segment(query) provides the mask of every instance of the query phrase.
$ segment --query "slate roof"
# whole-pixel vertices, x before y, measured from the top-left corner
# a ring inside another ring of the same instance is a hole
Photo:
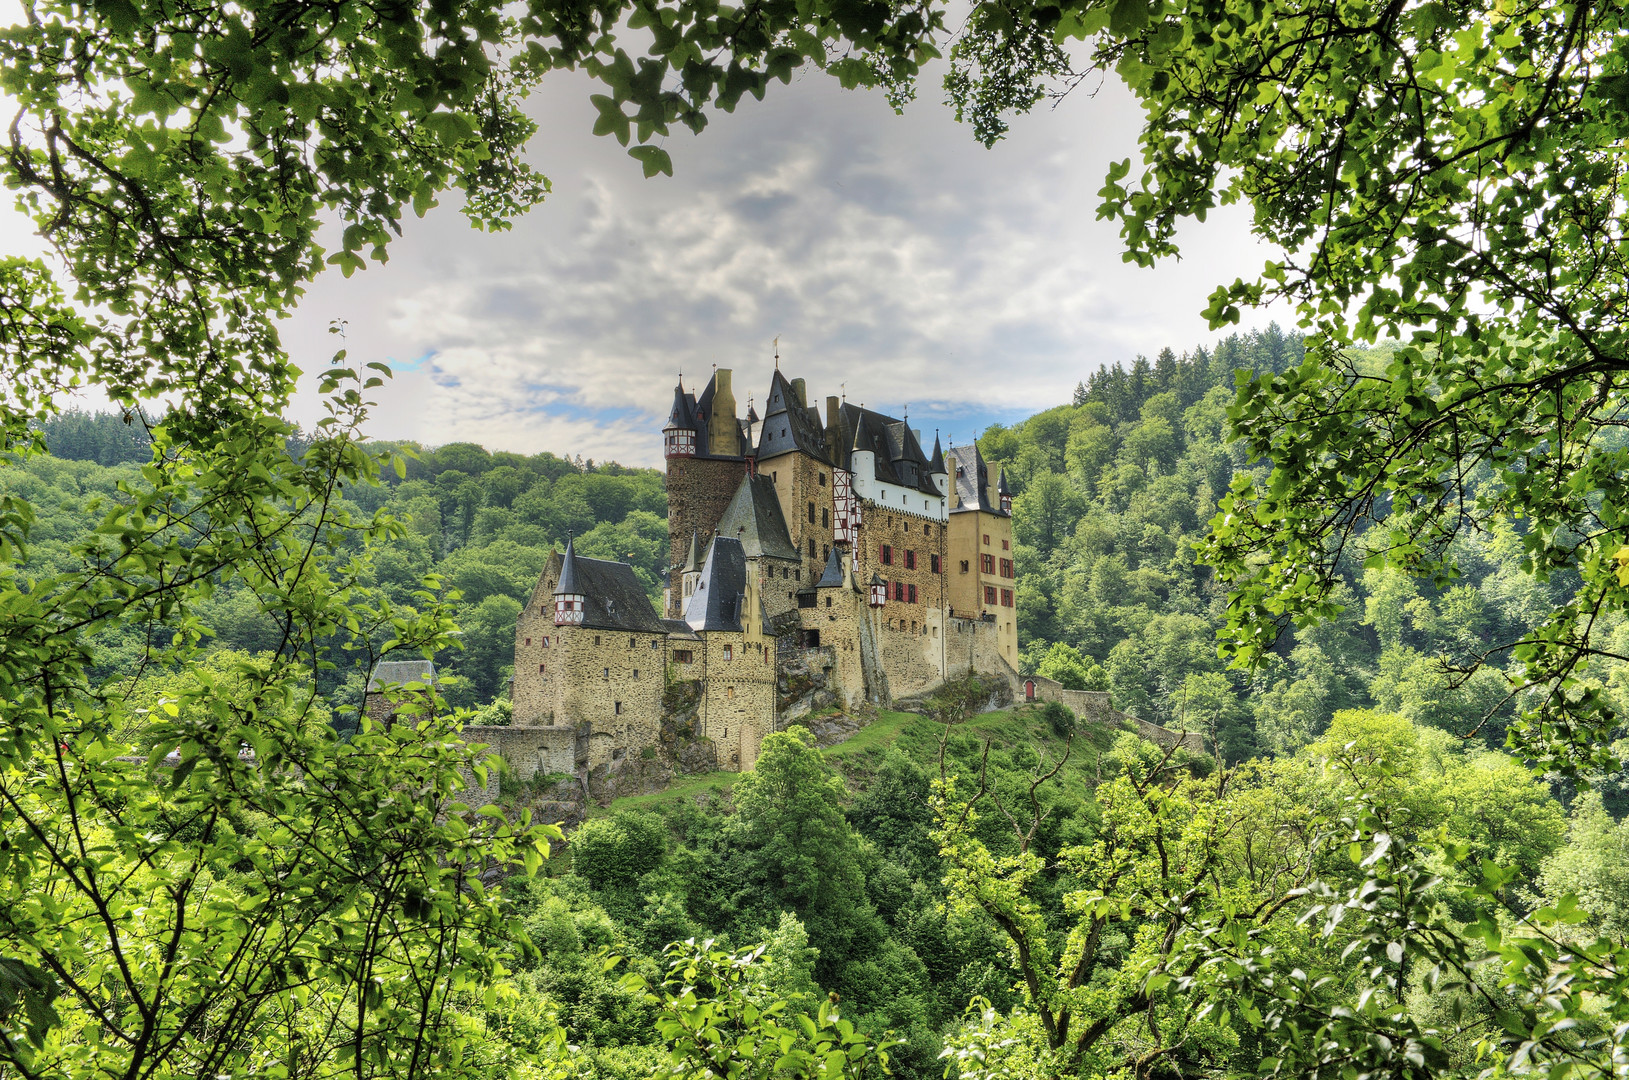
[[[661,620],[670,638],[675,638],[685,640],[700,640],[698,636],[684,620],[665,619]]]
[[[715,535],[708,548],[702,575],[692,596],[686,600],[683,620],[694,632],[719,631],[744,632],[740,617],[746,590],[746,557],[741,543],[734,538]]]
[[[580,581],[574,551],[574,538],[568,536],[568,542],[562,560],[561,572],[554,591],[554,595],[567,595],[582,594],[584,590]]]
[[[664,431],[672,429],[684,429],[697,430],[698,426],[695,413],[696,403],[694,396],[685,392],[681,383],[675,386],[675,401]]]
[[[831,465],[832,459],[817,410],[799,401],[793,386],[777,369],[773,376],[757,452],[760,461],[795,450],[800,450]]]
[[[1009,496],[1012,494],[1008,484],[1004,466],[1000,471],[997,489],[997,495]]]
[[[948,454],[947,463],[951,472],[951,482],[959,496],[959,505],[951,505],[951,513],[978,511],[998,514],[1002,513],[998,499],[992,499],[987,466],[976,444],[960,447],[952,447]]]
[[[397,661],[381,661],[376,664],[365,687],[365,692],[381,691],[386,684],[402,685],[413,683],[433,684],[437,678],[432,660],[420,659]]]
[[[586,628],[613,630],[635,633],[664,633],[666,628],[654,609],[631,565],[622,562],[596,559],[576,555],[570,542],[562,561],[561,582],[555,592],[573,591],[584,596],[584,616],[580,625]],[[568,572],[572,579],[573,589],[566,589]]]
[[[825,569],[820,579],[816,584],[815,588],[839,587],[843,586],[843,573],[840,554],[836,546],[829,548]]]
[[[682,565],[682,572],[694,572],[700,569],[700,549],[699,532],[693,529],[685,561]]]
[[[721,516],[715,531],[716,535],[734,538],[740,542],[746,558],[766,557],[796,561],[801,557],[792,540],[772,481],[766,476],[744,476],[733,498]]]
[[[942,451],[940,440],[936,431],[933,454],[929,466],[930,474],[947,473],[944,455]]]
[[[940,495],[931,478],[932,468],[913,432],[904,421],[846,403],[839,410],[848,448],[839,466],[853,472],[852,453],[856,450],[874,453],[874,472],[876,480],[917,490],[932,496]]]

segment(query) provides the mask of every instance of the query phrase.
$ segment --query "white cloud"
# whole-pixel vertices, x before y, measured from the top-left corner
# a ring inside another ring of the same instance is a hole
[[[879,95],[848,93],[814,73],[715,120],[701,136],[668,139],[677,176],[646,181],[615,141],[593,137],[589,84],[573,75],[550,81],[532,102],[541,126],[531,157],[554,180],[555,194],[508,233],[477,234],[448,206],[408,225],[389,262],[346,279],[324,276],[285,326],[285,340],[301,367],[317,371],[338,342],[326,332],[331,319],[346,319],[349,361],[395,360],[399,377],[378,396],[371,432],[433,444],[466,439],[496,448],[654,462],[676,372],[699,385],[714,365],[735,368],[738,397],[765,393],[776,336],[787,372],[805,376],[816,399],[835,392],[889,411],[909,405],[913,419],[965,439],[991,418],[1020,415],[1064,401],[1075,383],[1103,364],[1214,339],[1198,315],[1215,283],[1258,270],[1265,252],[1252,243],[1242,214],[1223,212],[1193,231],[1187,259],[1144,272],[1121,262],[1115,228],[1096,219],[1097,193],[1109,160],[1135,154],[1136,110],[1117,84],[1015,123],[1010,139],[987,151],[926,92],[903,118],[892,114]],[[308,423],[322,414],[309,392],[297,412]]]

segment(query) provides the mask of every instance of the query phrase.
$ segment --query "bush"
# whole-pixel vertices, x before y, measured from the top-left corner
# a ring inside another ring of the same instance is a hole
[[[1069,708],[1058,702],[1049,701],[1040,706],[1039,715],[1048,723],[1055,735],[1061,738],[1073,737],[1077,729],[1077,718]]]

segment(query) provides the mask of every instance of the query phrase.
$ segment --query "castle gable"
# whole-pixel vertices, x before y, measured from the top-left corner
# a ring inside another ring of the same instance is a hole
[[[801,557],[790,537],[790,533],[772,482],[764,476],[745,476],[718,523],[716,531],[718,535],[739,540],[746,558],[769,558],[796,561]]]

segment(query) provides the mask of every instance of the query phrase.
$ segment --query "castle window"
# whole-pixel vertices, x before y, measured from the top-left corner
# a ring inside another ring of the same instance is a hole
[[[1006,539],[1003,539],[1002,544],[1002,550],[1010,550],[1010,540]]]
[[[614,701],[614,715],[620,715],[622,711],[622,702],[618,701]]]
[[[1013,591],[1010,589],[1001,589],[1001,600],[1002,606],[1013,607]]]
[[[969,572],[969,560],[960,560],[960,572],[964,574]]]
[[[829,595],[825,599],[825,604],[828,608],[832,606],[832,599]]]
[[[636,681],[639,677],[639,669],[633,669],[632,674],[632,678]]]
[[[907,601],[913,603],[917,603],[917,587],[914,583],[907,585]]]
[[[636,637],[631,636],[629,640],[629,648],[631,649],[636,647],[637,641]]]
[[[931,525],[927,524],[924,524],[924,536],[931,536]]]
[[[726,698],[732,700],[734,699],[735,693],[735,688],[732,686],[726,686]],[[725,727],[725,736],[726,738],[729,730]]]
[[[546,673],[546,665],[541,662],[538,666],[538,670],[540,674]]]
[[[609,667],[605,667],[602,672],[605,679],[609,680]]]
[[[822,545],[822,551],[821,560],[823,563],[829,560],[830,552],[830,545]]]
[[[821,508],[821,527],[828,527],[830,522],[829,520],[830,516],[828,508]]]
[[[818,482],[819,486],[825,486],[827,481],[826,474],[823,472],[818,472]]]
[[[532,640],[530,637],[526,637],[524,642],[526,646],[530,646],[532,644]]]
[[[661,648],[662,644],[661,640],[658,638],[653,638],[650,644],[653,650],[657,650]]]
[[[984,586],[985,603],[989,605],[995,605],[997,601],[997,593],[995,587]]]
[[[914,550],[906,550],[904,554],[905,563],[904,564],[906,569],[916,569],[916,559]]]
[[[550,648],[550,639],[547,635],[541,638],[541,648]]]
[[[601,643],[601,639],[599,635],[595,635],[593,640],[595,646],[599,646]]]
[[[692,650],[686,649],[675,649],[673,654],[675,662],[685,664],[691,664],[693,661],[693,654]]]
[[[917,629],[917,622],[914,620],[912,620],[910,625],[912,634],[916,633]]]
[[[811,560],[815,558],[816,544],[812,536],[808,540],[808,555]]]
[[[930,572],[938,575],[941,571],[941,558],[937,553],[930,555]]]
[[[793,569],[793,576],[794,580],[801,580],[801,569]]]
[[[897,601],[904,601],[906,598],[906,585],[902,582],[894,582],[894,599]]]
[[[880,562],[884,565],[892,565],[892,550],[891,546],[886,544],[881,546],[880,551]]]
[[[995,565],[994,556],[986,553],[981,555],[981,573],[990,574],[995,574]]]
[[[1015,576],[1013,568],[1013,564],[1012,560],[1006,559],[1000,559],[1000,576],[1008,578],[1012,578]]]
[[[723,648],[723,658],[725,661],[729,661],[733,660],[733,646],[729,644],[725,644]]]
[[[815,503],[811,501],[807,503],[807,519],[809,524],[814,524],[816,519],[816,512]]]
[[[982,534],[982,541],[984,546],[989,546],[991,542],[989,534]]]

